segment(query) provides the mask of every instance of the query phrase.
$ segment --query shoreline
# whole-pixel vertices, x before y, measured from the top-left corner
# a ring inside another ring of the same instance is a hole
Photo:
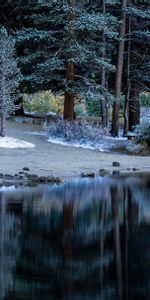
[[[81,179],[81,180],[86,178],[92,180],[105,177],[110,178],[116,178],[121,179],[119,178],[136,177],[140,177],[150,175],[150,169],[149,172],[135,170],[131,172],[120,172],[116,171],[110,172],[103,168],[99,174],[93,173],[95,172],[81,174],[80,176],[71,176],[68,178],[63,178],[51,176],[40,176],[21,171],[17,174],[13,175],[9,174],[0,174],[0,188],[3,187],[15,186],[16,187],[36,187],[40,185],[45,185],[62,184],[67,181],[70,180]]]
[[[80,177],[82,173],[90,173],[99,174],[100,170],[105,170],[110,173],[114,172],[127,173],[150,173],[150,155],[143,156],[114,153],[112,152],[107,153],[91,150],[79,148],[68,147],[56,144],[49,143],[46,139],[46,136],[38,135],[31,135],[30,132],[41,132],[43,129],[41,125],[37,125],[25,123],[17,123],[11,120],[7,121],[7,136],[21,139],[34,144],[35,148],[20,148],[14,149],[0,148],[0,174],[8,174],[12,176],[23,171],[23,168],[29,168],[29,173],[37,176],[52,177],[63,179],[76,177]],[[113,162],[118,162],[120,166],[112,166]]]

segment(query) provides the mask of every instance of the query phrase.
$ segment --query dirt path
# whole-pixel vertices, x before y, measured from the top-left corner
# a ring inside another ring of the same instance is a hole
[[[35,174],[44,176],[51,175],[62,177],[76,176],[81,174],[82,171],[87,172],[97,172],[101,169],[107,169],[111,171],[118,169],[122,172],[130,172],[128,168],[132,169],[135,168],[139,171],[150,172],[150,156],[134,156],[103,153],[98,152],[89,150],[79,149],[52,144],[47,142],[45,136],[41,135],[31,135],[30,132],[44,131],[40,125],[33,125],[26,123],[17,123],[13,121],[9,121],[8,124],[7,135],[11,137],[16,137],[35,144],[35,148],[19,149],[6,149],[0,148],[0,173],[5,173],[14,174],[22,170],[23,167],[29,167],[31,172]],[[112,167],[112,162],[117,160],[120,164],[120,168]]]

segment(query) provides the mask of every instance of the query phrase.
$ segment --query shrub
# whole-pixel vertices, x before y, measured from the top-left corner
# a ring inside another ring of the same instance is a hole
[[[24,94],[24,105],[25,111],[34,112],[43,114],[52,111],[56,113],[61,115],[63,112],[63,106],[64,100],[63,96],[56,96],[51,93],[51,91],[43,91],[45,92],[41,92],[29,95],[28,94]]]
[[[82,98],[77,98],[75,101],[75,110],[76,116],[81,116],[83,117],[88,115],[86,104],[86,101]]]
[[[24,94],[24,105],[25,111],[32,112],[40,113],[43,114],[47,113],[51,111],[57,113],[58,115],[62,115],[63,114],[64,104],[64,97],[62,96],[56,95],[56,96],[50,91],[45,91],[41,92],[32,94]],[[86,104],[84,99],[83,98],[79,98],[75,100],[75,111],[77,116],[85,116],[87,115]]]
[[[144,92],[140,94],[140,103],[142,107],[149,107],[150,105],[150,93],[148,92]]]
[[[87,109],[87,114],[90,116],[99,117],[100,115],[100,102],[99,100],[95,100],[89,99],[91,100],[87,101],[86,105]]]
[[[50,122],[47,128],[47,130],[51,137],[62,139],[64,141],[71,143],[85,144],[89,143],[92,147],[93,146],[97,143],[101,142],[103,137],[104,137],[109,134],[108,133],[107,129],[102,128],[99,124],[91,123],[90,124],[86,121],[71,121],[73,122],[63,121],[62,119],[58,119],[60,120]]]
[[[137,125],[134,131],[136,135],[136,141],[139,143],[146,143],[146,146],[147,144],[150,148],[150,122],[148,121],[146,122],[145,122],[139,125]]]

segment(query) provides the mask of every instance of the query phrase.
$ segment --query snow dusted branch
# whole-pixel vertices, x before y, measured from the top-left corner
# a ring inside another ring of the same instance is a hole
[[[3,138],[5,135],[6,115],[12,113],[15,109],[15,105],[14,103],[16,99],[18,93],[18,89],[19,83],[21,79],[21,75],[20,71],[17,66],[17,63],[15,57],[15,53],[14,49],[15,45],[14,41],[12,37],[8,35],[7,31],[3,26],[0,31],[0,85],[0,116],[1,120],[0,129],[0,134]]]

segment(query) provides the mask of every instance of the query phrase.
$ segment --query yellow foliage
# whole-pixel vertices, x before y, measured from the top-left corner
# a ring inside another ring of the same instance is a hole
[[[63,114],[64,98],[63,96],[56,96],[50,91],[45,91],[41,92],[32,94],[24,94],[24,105],[25,111],[40,113],[47,113],[51,111],[61,115]]]
[[[64,96],[60,96],[60,95],[55,96],[51,91],[47,90],[42,92],[31,94],[24,94],[23,99],[24,97],[24,107],[25,111],[32,112],[34,112],[44,114],[50,112],[54,112],[59,115],[61,115],[63,114],[64,104]],[[77,98],[75,101],[75,110],[77,115],[86,115],[87,110],[86,109],[86,103],[84,99],[82,98]]]

